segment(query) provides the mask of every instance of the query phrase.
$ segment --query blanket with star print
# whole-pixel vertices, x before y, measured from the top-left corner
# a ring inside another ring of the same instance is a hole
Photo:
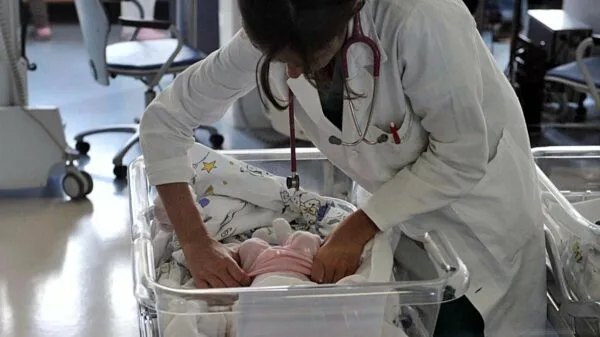
[[[190,185],[194,193],[207,230],[212,237],[226,243],[243,241],[251,237],[254,231],[260,228],[269,228],[274,219],[283,218],[292,224],[293,230],[309,231],[324,237],[348,215],[356,209],[354,205],[343,200],[324,196],[301,189],[297,190],[287,188],[285,177],[278,176],[244,162],[237,160],[205,146],[199,146],[200,154],[193,154],[196,159],[192,164],[195,174]],[[153,209],[154,217],[162,229],[172,233],[173,232],[159,197],[157,198]],[[166,236],[162,235],[160,247],[155,247],[155,258],[161,262],[172,260],[170,254],[161,257],[156,251],[165,252],[164,247]],[[168,244],[172,253],[181,250],[176,236],[170,236]]]

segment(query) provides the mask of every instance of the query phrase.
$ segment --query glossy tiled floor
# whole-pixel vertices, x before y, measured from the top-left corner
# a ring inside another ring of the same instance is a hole
[[[132,294],[130,259],[129,218],[126,186],[113,183],[111,159],[113,154],[127,137],[123,135],[101,135],[90,139],[92,146],[91,159],[85,169],[93,175],[95,186],[88,202],[66,203],[58,193],[44,193],[44,198],[5,197],[0,200],[0,337],[126,337],[138,335],[136,304]],[[78,27],[74,26],[56,26],[54,41],[47,43],[30,43],[27,54],[38,66],[38,70],[29,74],[29,86],[32,104],[48,104],[60,107],[69,141],[77,131],[111,123],[128,123],[142,112],[144,86],[130,79],[117,79],[108,87],[102,87],[95,83],[90,74]],[[226,119],[217,125],[226,138],[225,148],[261,148],[264,144],[235,130]],[[57,190],[57,180],[52,180],[48,191]],[[131,154],[130,159],[139,154],[137,149]],[[62,85],[55,85],[59,79]]]
[[[99,184],[89,202],[73,204],[53,199],[2,200],[0,204],[0,257],[0,335],[8,337],[74,336],[135,336],[137,332],[135,302],[131,294],[131,276],[127,219],[127,203],[124,196],[115,196],[111,189]]]

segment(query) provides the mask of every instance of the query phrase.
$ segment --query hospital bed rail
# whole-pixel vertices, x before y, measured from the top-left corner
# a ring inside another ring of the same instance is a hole
[[[573,265],[577,263],[587,263],[580,257],[576,256],[578,247],[584,243],[600,250],[600,227],[596,223],[600,218],[600,146],[556,146],[533,148],[532,153],[537,166],[537,173],[541,194],[546,240],[546,247],[550,272],[549,293],[562,318],[566,320],[577,336],[600,336],[600,297],[582,283],[586,276],[578,274]],[[581,213],[587,207],[586,214]],[[597,213],[597,218],[591,214]]]
[[[342,298],[364,300],[393,296],[395,305],[402,307],[401,314],[394,322],[396,326],[401,326],[410,337],[427,337],[433,333],[440,304],[462,296],[468,287],[469,274],[464,264],[448,241],[437,232],[427,232],[414,244],[430,262],[431,279],[404,279],[394,282],[342,286],[336,285],[319,285],[307,287],[232,288],[224,289],[182,289],[166,287],[156,281],[152,241],[154,228],[150,209],[156,192],[147,179],[143,158],[139,157],[130,164],[129,177],[134,293],[140,307],[140,334],[144,337],[165,337],[161,316],[177,313],[169,312],[169,303],[175,300],[183,304],[189,301],[204,301],[206,308],[189,314],[207,317],[216,313],[224,313],[234,316],[242,314],[234,309],[234,302],[250,296],[256,309],[262,307],[259,298],[276,298],[281,301],[293,301],[298,298],[313,299],[315,304],[323,305],[323,299],[338,301]],[[329,162],[316,148],[301,148],[297,153],[298,171],[303,177],[303,184],[306,189],[325,195],[353,200],[356,186],[351,180]],[[234,158],[267,170],[274,174],[285,176],[289,169],[289,149],[269,149],[265,150],[232,150],[220,152]],[[411,275],[409,271],[403,269],[402,256],[395,256],[394,274]],[[368,317],[370,313],[366,308],[363,317]],[[308,313],[308,319],[314,318]]]

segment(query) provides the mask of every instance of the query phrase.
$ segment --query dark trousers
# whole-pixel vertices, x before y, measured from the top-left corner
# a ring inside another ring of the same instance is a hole
[[[470,301],[464,296],[456,300],[442,304],[440,310],[433,337],[484,337],[484,322],[482,317]]]
[[[48,10],[45,0],[28,0],[28,2],[32,18],[33,23],[36,28],[42,28],[49,27],[49,23]]]

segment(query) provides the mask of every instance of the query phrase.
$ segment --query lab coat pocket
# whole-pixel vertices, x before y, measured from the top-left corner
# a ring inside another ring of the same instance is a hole
[[[421,154],[425,149],[427,145],[427,134],[421,125],[419,117],[411,111],[407,109],[401,124],[396,124],[397,131],[392,130],[389,124],[385,128],[373,127],[381,134],[386,134],[387,138],[386,142],[377,145],[377,149],[383,156],[385,161],[391,169],[396,171],[401,169],[405,166],[414,162]]]
[[[489,162],[487,171],[484,177],[469,194],[459,199],[450,206],[462,222],[467,225],[477,239],[484,245],[499,264],[502,271],[513,265],[516,254],[526,243],[535,231],[537,225],[536,207],[540,207],[536,201],[537,186],[531,175],[532,166],[512,138],[508,131],[504,130],[498,145],[495,157]]]

